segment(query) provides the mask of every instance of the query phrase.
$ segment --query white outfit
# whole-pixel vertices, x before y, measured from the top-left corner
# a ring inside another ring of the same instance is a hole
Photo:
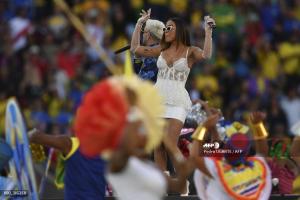
[[[219,176],[214,162],[211,158],[205,157],[204,159],[206,168],[208,169],[213,178],[210,178],[205,175],[199,170],[195,170],[194,177],[194,181],[198,197],[201,199],[210,200],[231,200],[233,199],[225,190],[222,184]],[[263,158],[259,157],[256,158],[260,160],[261,160],[265,166],[267,170],[265,171],[267,172],[266,179],[266,184],[264,189],[261,193],[258,199],[259,200],[268,200],[270,196],[272,187],[271,176],[271,172],[267,164]]]
[[[157,79],[155,86],[158,90],[164,99],[164,102],[166,111],[162,117],[167,118],[174,118],[179,120],[184,123],[186,116],[192,104],[188,93],[185,86],[190,70],[188,66],[187,55],[188,55],[189,47],[184,58],[180,58],[174,62],[172,66],[168,66],[166,60],[160,55],[157,61],[158,72]]]
[[[167,183],[165,178],[162,172],[158,169],[150,162],[145,162],[135,157],[130,157],[127,164],[126,168],[122,171],[118,173],[108,173],[107,178],[108,182],[110,183],[113,189],[116,193],[117,199],[124,200],[161,200],[165,194],[167,190]]]
[[[296,122],[300,120],[300,99],[298,98],[288,99],[290,98],[284,97],[281,101],[281,106],[283,109],[287,117],[288,121],[289,128],[291,128]]]

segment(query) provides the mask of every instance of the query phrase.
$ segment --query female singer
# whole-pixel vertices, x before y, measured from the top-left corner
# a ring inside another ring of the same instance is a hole
[[[185,88],[185,84],[187,80],[190,70],[194,63],[210,58],[212,53],[212,28],[215,24],[214,20],[207,15],[205,18],[205,38],[203,50],[195,46],[191,46],[189,34],[184,22],[178,18],[172,18],[168,20],[159,46],[155,47],[148,47],[139,45],[139,43],[132,47],[136,55],[147,57],[158,57],[157,63],[158,71],[158,77],[155,86],[163,97],[166,110],[162,117],[168,119],[168,133],[169,139],[176,147],[179,135],[184,123],[186,116],[191,105],[191,101],[188,93]],[[159,167],[166,171],[166,157],[167,153],[163,146],[162,146],[155,150],[154,155],[155,160]],[[138,20],[137,26],[142,27],[145,22],[150,16],[150,10],[142,16],[141,20]],[[138,33],[135,37],[139,37]],[[137,39],[133,37],[132,40]]]

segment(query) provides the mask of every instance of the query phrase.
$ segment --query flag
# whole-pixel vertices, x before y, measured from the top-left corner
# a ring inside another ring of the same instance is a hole
[[[133,74],[133,68],[131,58],[130,51],[126,51],[125,63],[124,70],[124,75],[128,77],[131,77]]]
[[[15,98],[10,98],[7,103],[6,110],[5,123],[6,137],[6,141],[12,149],[13,153],[13,159],[10,160],[9,165],[9,176],[16,182],[17,190],[27,190],[29,195],[28,194],[28,199],[35,200],[39,199],[37,191],[36,181],[34,172],[33,168],[31,152],[29,147],[29,143],[28,139],[27,132],[23,117],[20,110]]]

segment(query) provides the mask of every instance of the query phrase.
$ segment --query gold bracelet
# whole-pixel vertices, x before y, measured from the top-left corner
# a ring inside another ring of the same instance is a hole
[[[268,135],[268,133],[265,128],[263,123],[261,122],[257,124],[255,124],[253,125],[254,129],[254,138],[257,139],[262,139],[267,137]]]
[[[206,127],[200,126],[199,125],[192,136],[192,139],[201,141],[204,140],[205,134],[207,130]]]

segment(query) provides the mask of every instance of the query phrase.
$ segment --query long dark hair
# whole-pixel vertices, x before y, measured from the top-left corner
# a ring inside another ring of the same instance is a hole
[[[186,46],[191,46],[190,40],[190,36],[186,26],[185,25],[183,20],[179,18],[175,17],[176,18],[171,18],[166,21],[172,21],[175,23],[176,27],[176,34],[175,38],[177,45],[177,49],[180,42]],[[164,33],[162,38],[160,44],[162,48],[162,50],[168,49],[170,47],[171,43],[165,41],[165,33]]]

